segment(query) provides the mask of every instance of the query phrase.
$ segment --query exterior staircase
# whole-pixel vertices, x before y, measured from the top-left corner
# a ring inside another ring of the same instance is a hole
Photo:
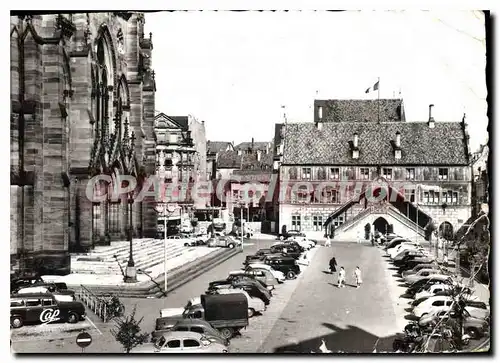
[[[125,269],[128,261],[130,244],[128,241],[112,242],[110,246],[97,246],[91,253],[72,254],[71,259],[71,273],[106,275],[122,275],[121,269]],[[152,267],[163,263],[164,259],[164,239],[133,239],[133,256],[136,268],[141,269],[145,271]],[[172,260],[177,258],[182,255],[190,252],[196,250],[196,247],[184,247],[182,243],[169,242],[167,246],[167,259]]]

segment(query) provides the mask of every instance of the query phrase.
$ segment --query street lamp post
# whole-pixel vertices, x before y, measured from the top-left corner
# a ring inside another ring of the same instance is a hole
[[[129,211],[129,258],[126,270],[126,274],[125,281],[130,283],[137,282],[137,278],[136,273],[137,275],[135,264],[133,258],[133,246],[132,219],[133,197],[133,192],[131,192],[129,197],[128,202],[130,206]]]
[[[167,217],[175,211],[174,207],[165,203],[164,204],[163,212],[164,216],[164,279],[165,277],[164,284],[164,291],[165,297],[167,294],[168,283],[167,262],[167,239],[168,235],[167,222]]]

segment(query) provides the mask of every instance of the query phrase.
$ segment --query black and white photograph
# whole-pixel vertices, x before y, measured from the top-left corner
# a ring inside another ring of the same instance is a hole
[[[490,140],[492,133],[492,13],[487,9],[374,9],[284,8],[192,7],[169,9],[169,4],[154,3],[159,9],[135,10],[10,10],[10,92],[10,221],[4,218],[10,234],[10,351],[13,356],[55,354],[82,356],[95,354],[180,353],[303,355],[461,353],[491,354],[491,287],[492,267],[490,198],[492,187]]]

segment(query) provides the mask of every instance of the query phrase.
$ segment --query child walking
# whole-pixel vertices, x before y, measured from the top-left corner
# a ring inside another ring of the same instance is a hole
[[[338,274],[338,288],[343,287],[345,287],[345,271],[344,267],[341,267]]]
[[[359,288],[361,285],[362,281],[360,268],[357,266],[354,272],[354,276],[356,280],[356,283],[357,287],[355,288]]]

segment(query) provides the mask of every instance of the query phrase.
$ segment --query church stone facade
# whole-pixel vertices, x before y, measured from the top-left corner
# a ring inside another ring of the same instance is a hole
[[[87,251],[98,245],[105,245],[114,240],[126,240],[131,232],[134,238],[154,236],[156,231],[156,214],[153,201],[145,198],[141,203],[132,195],[112,200],[109,196],[98,202],[89,199],[87,189],[98,194],[105,194],[119,175],[134,175],[138,180],[137,193],[143,180],[155,172],[155,143],[153,134],[155,83],[151,60],[153,46],[151,35],[144,37],[144,13],[127,12],[20,15],[11,13],[10,22],[11,56],[11,211],[11,270],[25,272],[38,272],[64,274],[70,272],[70,253],[74,251]],[[102,182],[94,186],[90,182],[95,175],[107,175],[112,182]],[[132,227],[128,217],[132,209]]]

